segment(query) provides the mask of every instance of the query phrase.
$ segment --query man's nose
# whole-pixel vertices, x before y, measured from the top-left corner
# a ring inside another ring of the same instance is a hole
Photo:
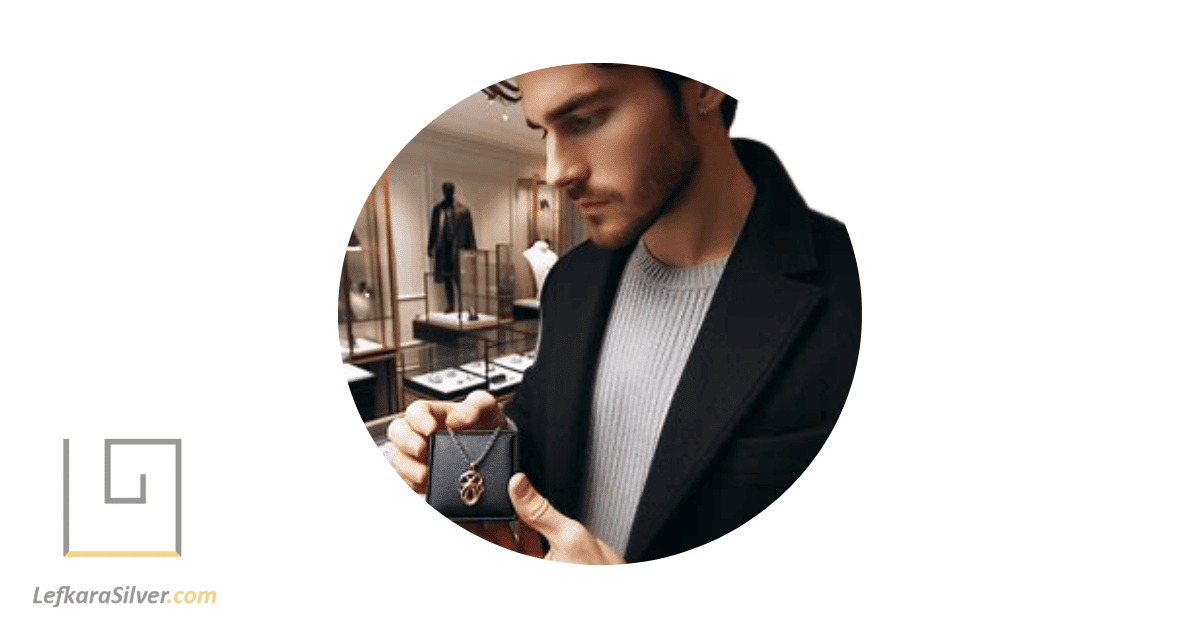
[[[556,188],[571,190],[576,189],[581,193],[583,185],[586,181],[588,173],[585,161],[574,150],[550,137],[546,143],[547,159],[547,181]]]

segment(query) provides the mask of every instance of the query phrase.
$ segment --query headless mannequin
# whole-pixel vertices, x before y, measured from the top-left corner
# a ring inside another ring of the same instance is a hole
[[[446,313],[453,312],[461,308],[461,280],[459,270],[459,250],[464,249],[475,249],[473,227],[468,209],[454,200],[455,187],[453,182],[447,181],[442,184],[444,199],[432,209],[432,213],[427,254],[435,259],[434,280],[443,283],[446,296]]]
[[[537,240],[523,254],[534,273],[536,288],[535,296],[540,298],[543,285],[546,277],[550,269],[558,259],[557,255],[549,248],[549,244],[544,240]]]

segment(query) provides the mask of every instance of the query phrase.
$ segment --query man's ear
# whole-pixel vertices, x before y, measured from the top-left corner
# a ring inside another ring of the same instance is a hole
[[[704,83],[695,82],[694,92],[689,102],[685,104],[685,108],[689,106],[694,109],[705,114],[715,112],[719,113],[720,107],[725,97],[725,93]]]

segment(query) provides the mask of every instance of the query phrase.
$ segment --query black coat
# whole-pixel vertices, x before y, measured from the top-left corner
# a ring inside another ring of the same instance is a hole
[[[782,494],[808,466],[830,433],[847,397],[857,360],[861,328],[861,298],[856,262],[844,224],[809,209],[771,149],[754,141],[734,140],[738,155],[758,189],[746,224],[730,256],[671,403],[632,526],[626,557],[630,562],[660,558],[691,549],[722,536],[758,514]],[[505,411],[521,429],[522,467],[538,490],[567,515],[577,519],[584,478],[592,389],[604,331],[621,274],[633,247],[607,251],[587,242],[565,255],[551,270],[541,299],[542,333],[537,359]]]
[[[476,248],[472,217],[468,208],[457,202],[450,205],[443,201],[432,208],[427,254],[434,257],[434,277],[437,282],[457,278],[458,270],[458,252],[462,250],[472,250]]]

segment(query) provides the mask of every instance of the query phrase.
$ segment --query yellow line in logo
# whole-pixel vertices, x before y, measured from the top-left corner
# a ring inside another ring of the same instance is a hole
[[[69,551],[64,557],[180,557],[179,553],[172,551]]]

